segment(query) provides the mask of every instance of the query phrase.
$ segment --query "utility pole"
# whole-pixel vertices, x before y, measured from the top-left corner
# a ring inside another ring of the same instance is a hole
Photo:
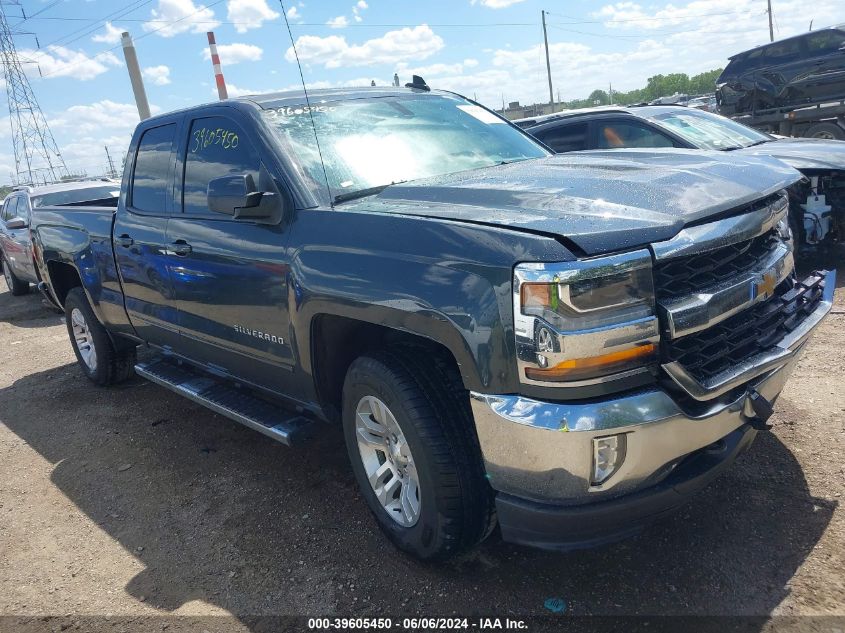
[[[768,10],[767,8],[769,26],[770,38],[770,42],[774,42],[773,25],[773,18],[771,0],[767,0]]]
[[[549,90],[550,104],[552,108],[552,112],[554,112],[554,95],[552,85],[552,80],[550,66],[549,52],[545,14],[545,10],[541,10],[541,15],[545,48],[545,52],[547,69]]]
[[[613,105],[613,96],[612,83],[609,83],[609,93],[608,91],[609,99],[609,104],[612,105]]]
[[[128,32],[123,32],[121,38],[124,55],[140,119],[145,120],[151,116],[150,110],[140,69],[135,48],[131,37]]]
[[[109,174],[111,178],[116,178],[117,174],[111,157],[107,146],[104,146],[105,152],[106,153],[109,166]]]
[[[12,136],[12,147],[15,163],[15,181],[20,184],[37,184],[39,170],[43,174],[41,178],[56,181],[69,174],[59,149],[36,99],[28,78],[22,68],[22,63],[17,53],[10,27],[6,19],[4,8],[0,5],[0,63],[3,67],[2,75],[5,80],[5,90],[8,101],[9,114]]]

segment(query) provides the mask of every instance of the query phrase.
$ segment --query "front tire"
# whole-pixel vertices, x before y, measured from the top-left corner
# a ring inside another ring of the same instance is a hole
[[[343,390],[343,418],[344,434],[353,470],[364,497],[380,528],[397,547],[421,559],[443,559],[474,546],[489,534],[494,524],[492,491],[485,478],[480,452],[473,430],[468,396],[462,385],[456,386],[457,370],[435,360],[417,361],[425,352],[409,350],[403,353],[384,352],[356,359],[349,368]]]
[[[65,300],[65,319],[72,346],[79,365],[85,375],[96,384],[103,386],[119,383],[130,377],[133,373],[136,360],[136,347],[131,345],[121,348],[117,348],[94,313],[82,288],[77,287],[70,290]]]
[[[28,294],[30,290],[29,283],[19,280],[15,275],[8,261],[4,255],[2,261],[3,269],[3,273],[5,280],[10,292],[13,296],[20,296]]]

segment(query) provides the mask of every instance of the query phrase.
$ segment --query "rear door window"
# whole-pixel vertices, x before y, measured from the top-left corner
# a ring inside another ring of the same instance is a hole
[[[534,136],[559,153],[574,151],[579,151],[588,149],[588,122],[581,122],[565,125],[561,125],[534,133]]]
[[[233,121],[225,117],[213,116],[196,119],[192,122],[189,136],[184,168],[183,211],[187,214],[210,214],[221,219],[225,216],[209,211],[207,197],[208,185],[211,180],[228,175],[250,174],[257,186],[260,164],[259,155],[241,127]]]
[[[170,197],[173,142],[175,137],[176,124],[172,123],[146,130],[142,136],[138,147],[132,181],[131,205],[134,210],[156,214],[165,214],[168,210],[168,201]]]
[[[801,49],[801,40],[796,38],[771,45],[764,49],[764,57],[768,63],[782,63],[791,61],[795,59],[799,56]]]

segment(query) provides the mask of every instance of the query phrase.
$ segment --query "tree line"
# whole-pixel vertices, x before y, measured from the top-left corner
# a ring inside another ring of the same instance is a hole
[[[649,78],[645,87],[626,92],[613,90],[613,104],[626,105],[651,101],[658,98],[678,94],[696,95],[705,94],[715,94],[715,82],[723,69],[719,68],[695,75],[691,77],[684,73],[659,74]],[[601,89],[595,89],[586,99],[578,99],[563,103],[564,108],[571,109],[590,107],[597,105],[609,105],[611,101],[608,91]]]

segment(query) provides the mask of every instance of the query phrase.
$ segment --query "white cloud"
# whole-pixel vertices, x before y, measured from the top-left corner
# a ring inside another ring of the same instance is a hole
[[[227,14],[228,20],[235,23],[235,28],[238,33],[244,33],[251,29],[260,28],[264,21],[269,21],[277,18],[281,15],[269,8],[266,0],[228,0],[227,5]],[[293,17],[289,10],[288,15],[289,18]],[[295,7],[291,7],[295,12]]]
[[[360,14],[360,12],[368,8],[368,3],[364,0],[359,0],[356,4],[352,9],[353,17],[356,22],[361,22],[363,19]]]
[[[83,81],[90,80],[108,71],[111,67],[122,66],[122,62],[111,52],[106,52],[91,56],[82,51],[69,49],[63,46],[51,45],[45,49],[37,50],[30,50],[24,49],[19,51],[21,57],[34,61],[40,68],[41,76],[45,78],[52,78],[70,76]],[[27,64],[27,71],[36,72],[34,64]]]
[[[93,42],[98,42],[110,44],[116,44],[120,42],[123,29],[113,26],[111,22],[106,22],[104,26],[104,33],[95,35],[91,38]]]
[[[231,44],[219,44],[217,48],[220,59],[222,65],[232,65],[246,61],[250,62],[261,61],[263,54],[263,49],[255,45],[240,43],[233,43]],[[203,59],[210,60],[211,56],[208,47],[202,50]]]
[[[393,64],[405,61],[426,59],[444,47],[443,39],[434,33],[426,24],[415,27],[387,32],[381,37],[365,41],[361,44],[349,44],[344,37],[335,35],[324,37],[308,35],[300,36],[296,41],[296,46],[300,59],[303,63],[323,64],[325,68],[331,68]],[[292,48],[288,48],[284,58],[290,62],[296,62]]]
[[[171,83],[169,75],[170,75],[170,68],[165,65],[158,65],[144,68],[142,72],[143,77],[147,79],[155,85],[163,86]]]
[[[105,131],[112,133],[122,132],[126,134],[131,134],[139,119],[136,104],[115,102],[107,99],[90,104],[71,106],[58,116],[50,118],[48,122],[51,128],[58,131],[68,130],[77,135],[95,134]],[[151,105],[151,111],[155,113],[159,112],[160,108]]]
[[[214,28],[221,23],[215,19],[214,11],[202,4],[197,5],[191,0],[159,0],[157,9],[151,10],[152,20],[143,23],[143,29],[148,32],[154,32],[161,37],[172,37],[184,32],[203,33]]]
[[[525,1],[523,0],[471,0],[471,5],[480,4],[488,8],[495,9],[499,9],[506,8],[514,4]]]
[[[297,22],[302,21],[302,15],[297,6],[293,6],[287,10],[287,17],[290,21]]]
[[[260,94],[264,92],[269,92],[266,90],[258,90],[243,88],[241,88],[231,83],[226,84],[227,93],[230,98],[235,98],[247,95]],[[218,95],[217,87],[212,87],[211,92],[216,98]]]
[[[325,23],[332,28],[345,28],[348,24],[348,20],[345,15],[341,15],[330,19]]]

